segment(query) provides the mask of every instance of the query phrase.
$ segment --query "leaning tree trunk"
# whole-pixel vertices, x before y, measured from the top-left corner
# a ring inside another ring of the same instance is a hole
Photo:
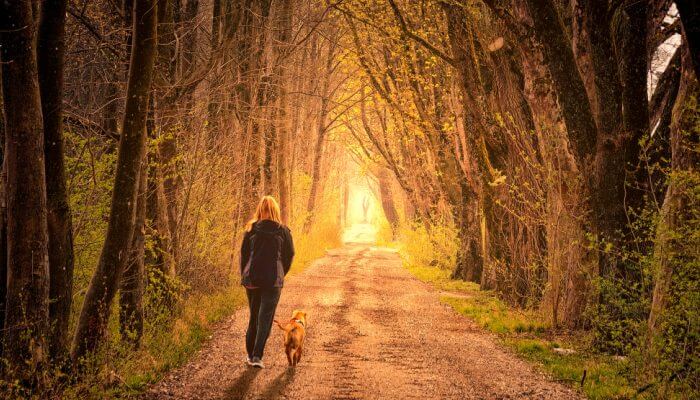
[[[146,139],[146,123],[148,100],[155,58],[157,9],[155,0],[134,0],[134,25],[127,99],[118,156],[117,168],[107,233],[98,265],[85,297],[74,340],[72,352],[73,359],[78,359],[95,350],[101,343],[107,327],[111,303],[117,291],[121,275],[127,261],[134,230],[136,204],[139,176],[144,159]]]
[[[74,261],[71,212],[66,188],[63,141],[62,109],[64,52],[66,0],[49,0],[42,3],[37,49],[39,82],[41,95],[44,130],[44,146],[47,196],[47,213],[49,244],[50,290],[49,316],[51,325],[51,335],[49,341],[50,356],[55,359],[66,359],[69,349],[69,341],[68,328],[72,298]]]
[[[5,145],[6,180],[7,186],[7,295],[4,346],[4,356],[9,363],[10,373],[22,381],[38,379],[35,370],[45,364],[48,351],[46,341],[49,329],[49,271],[43,129],[40,95],[37,77],[37,63],[34,45],[35,41],[34,20],[31,2],[0,2],[0,60],[2,67],[3,100],[6,122]]]

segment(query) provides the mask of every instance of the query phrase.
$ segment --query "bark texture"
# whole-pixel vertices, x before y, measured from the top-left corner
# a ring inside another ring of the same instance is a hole
[[[44,146],[46,177],[48,233],[49,237],[50,297],[49,313],[51,328],[49,347],[51,357],[59,360],[68,356],[70,343],[68,328],[72,298],[74,261],[73,248],[72,219],[66,185],[64,154],[62,98],[64,89],[64,80],[63,76],[65,45],[65,19],[67,2],[63,0],[49,0],[42,3],[37,49],[39,83],[41,95],[44,133]]]
[[[127,90],[127,99],[122,132],[119,145],[119,153],[108,228],[103,248],[97,268],[89,286],[78,323],[72,351],[73,360],[78,359],[95,350],[101,343],[105,333],[111,304],[117,291],[122,272],[128,259],[129,251],[133,236],[139,176],[143,164],[146,147],[146,122],[149,92],[151,85],[156,49],[157,6],[154,0],[134,0],[134,21],[132,49]]]
[[[144,161],[139,176],[139,188],[136,201],[136,213],[133,236],[129,252],[129,257],[120,282],[119,311],[120,331],[123,340],[129,343],[135,348],[139,347],[143,330],[143,300],[145,281],[145,241],[148,165]]]
[[[276,146],[277,188],[282,220],[284,224],[289,224],[289,216],[291,208],[291,194],[290,185],[291,177],[289,173],[289,144],[292,127],[288,119],[290,112],[287,83],[288,79],[286,71],[289,67],[285,61],[289,53],[289,41],[291,40],[292,28],[293,0],[283,0],[280,7],[279,35],[277,39],[277,66],[275,74],[278,78],[279,93],[277,117],[278,141]]]
[[[7,276],[7,216],[7,195],[5,161],[5,117],[2,90],[2,68],[0,68],[0,165],[0,327],[4,328],[6,312]],[[3,342],[5,333],[4,329],[0,329],[0,357],[3,353]]]
[[[687,43],[694,71],[697,78],[700,79],[700,3],[693,0],[677,0],[675,2],[678,8],[683,26],[684,38]]]
[[[577,169],[581,171],[591,171],[585,182],[591,212],[588,218],[588,228],[594,234],[599,251],[597,263],[599,272],[604,275],[626,275],[624,268],[617,255],[605,250],[609,247],[620,248],[629,234],[627,207],[638,207],[642,201],[641,192],[628,190],[628,185],[637,179],[630,171],[630,166],[636,165],[639,152],[639,138],[647,131],[646,74],[642,72],[647,64],[646,37],[647,3],[643,2],[631,2],[616,10],[610,10],[604,1],[584,1],[572,3],[573,49],[553,1],[527,0],[526,4],[533,23],[535,39],[541,48],[544,62],[551,76]],[[584,305],[578,302],[568,311],[570,315],[581,314]],[[586,281],[583,275],[570,282],[575,287]],[[617,54],[613,47],[613,37],[618,38]]]
[[[657,231],[657,241],[654,253],[656,272],[654,291],[648,323],[652,335],[660,333],[659,326],[669,306],[669,298],[673,292],[683,291],[689,283],[697,282],[697,272],[692,270],[700,254],[696,236],[693,240],[693,233],[698,231],[697,209],[698,205],[696,192],[698,187],[697,177],[700,171],[700,86],[694,73],[691,55],[687,48],[678,49],[684,52],[681,84],[673,111],[671,130],[671,162],[672,174],[660,214],[660,221]]]
[[[317,199],[317,193],[321,184],[321,164],[325,140],[328,127],[328,117],[330,105],[330,88],[333,70],[334,55],[335,49],[334,44],[329,44],[324,75],[321,79],[321,95],[315,139],[313,150],[313,160],[311,166],[311,186],[306,209],[307,213],[304,225],[304,232],[309,232],[312,226]]]
[[[392,234],[392,238],[396,239],[400,222],[394,199],[394,195],[392,192],[392,183],[389,172],[386,168],[380,167],[377,173],[378,184],[381,204],[384,214],[390,226]]]
[[[0,60],[2,64],[2,76],[3,102],[6,121],[5,146],[7,213],[7,294],[4,343],[4,357],[8,360],[12,375],[23,381],[37,379],[42,375],[33,373],[44,365],[48,354],[49,314],[49,269],[43,127],[40,94],[37,78],[37,64],[35,48],[35,17],[30,2],[9,3],[4,1],[0,6]]]

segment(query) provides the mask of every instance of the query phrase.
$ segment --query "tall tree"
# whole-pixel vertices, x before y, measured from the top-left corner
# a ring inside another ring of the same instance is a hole
[[[50,287],[49,295],[50,299],[49,314],[52,331],[49,344],[51,357],[56,358],[64,358],[68,356],[69,344],[68,328],[72,298],[74,259],[73,255],[72,220],[65,179],[62,100],[64,81],[63,75],[65,46],[65,19],[67,2],[63,0],[49,0],[42,3],[37,48],[39,83],[41,95],[44,133],[44,145],[46,177],[49,247]]]
[[[176,101],[180,92],[177,87],[177,72],[180,60],[177,56],[176,44],[177,40],[175,28],[175,15],[179,13],[180,2],[167,0],[158,2],[158,40],[156,64],[154,79],[159,128],[160,133],[158,151],[159,161],[156,165],[161,171],[165,197],[163,202],[157,203],[162,207],[166,207],[167,224],[169,229],[169,252],[174,262],[176,262],[179,248],[178,235],[178,209],[177,204],[180,188],[180,179],[177,164],[177,154],[178,138]],[[190,2],[188,6],[195,7]]]
[[[289,215],[291,208],[290,177],[289,170],[289,144],[291,131],[289,99],[287,92],[290,84],[289,80],[288,65],[286,59],[290,54],[289,40],[291,41],[293,9],[293,0],[283,0],[280,7],[280,21],[279,34],[277,38],[277,46],[276,75],[280,82],[279,87],[277,119],[278,139],[276,148],[277,182],[282,219],[285,224],[289,224]]]
[[[111,304],[117,291],[122,272],[127,261],[134,231],[139,177],[146,149],[146,124],[148,101],[156,52],[157,7],[155,0],[135,0],[133,10],[133,34],[126,107],[120,140],[116,174],[109,220],[106,237],[99,261],[86,295],[78,323],[71,356],[76,360],[95,350],[100,345],[106,330]]]
[[[321,96],[314,141],[313,159],[311,169],[311,186],[307,203],[306,212],[306,220],[303,228],[305,232],[309,232],[313,221],[313,217],[316,210],[316,203],[319,189],[321,182],[321,163],[323,155],[323,150],[328,128],[328,116],[331,110],[331,85],[334,69],[334,60],[336,48],[336,43],[329,42],[325,60],[325,66],[321,79],[320,96]]]
[[[464,105],[465,117],[462,121],[465,132],[469,132],[465,140],[473,150],[477,162],[471,172],[475,181],[483,181],[481,192],[490,191],[488,183],[490,177],[488,173],[491,165],[486,149],[484,135],[488,133],[485,128],[481,111],[484,107],[485,95],[480,71],[482,67],[479,63],[479,56],[472,52],[475,47],[474,26],[470,23],[466,10],[460,5],[451,5],[444,3],[443,8],[446,15],[449,38]],[[468,184],[467,176],[460,176],[460,196],[461,204],[458,209],[459,216],[455,221],[459,228],[460,238],[457,264],[452,277],[484,283],[482,272],[484,268],[485,244],[481,242],[485,236],[478,217],[483,209],[483,203],[489,201],[486,197],[486,193],[481,193],[481,199],[475,189]]]
[[[7,275],[7,222],[6,218],[7,214],[7,197],[5,161],[5,119],[2,90],[2,68],[0,68],[0,163],[0,327],[4,328],[6,311]],[[0,356],[2,356],[3,347],[4,329],[0,330]]]
[[[592,171],[587,181],[591,210],[590,221],[591,229],[603,245],[624,246],[629,229],[626,206],[639,206],[640,196],[632,195],[626,190],[628,165],[637,161],[640,135],[645,132],[644,124],[640,127],[637,119],[647,117],[646,96],[639,96],[646,88],[646,74],[638,72],[646,63],[646,46],[635,45],[640,34],[645,41],[646,2],[633,2],[620,9],[610,9],[605,1],[573,3],[574,18],[573,49],[554,5],[550,0],[537,1],[528,0],[527,4],[532,17],[535,37],[543,49],[544,58],[552,77],[578,168]],[[599,271],[604,274],[623,273],[617,257],[612,252],[602,251],[599,255]],[[615,27],[622,46],[616,58],[611,33]],[[624,14],[613,20],[616,11]],[[624,89],[620,76],[626,78]],[[600,15],[602,8],[607,11]]]
[[[47,341],[49,330],[49,269],[43,127],[40,94],[37,77],[37,64],[35,46],[34,16],[31,1],[17,2],[4,2],[0,4],[0,60],[2,64],[2,76],[3,102],[6,123],[5,146],[7,213],[7,294],[4,345],[4,357],[9,361],[11,372],[21,380],[36,379],[40,374],[34,375],[35,369],[45,363],[48,352]]]

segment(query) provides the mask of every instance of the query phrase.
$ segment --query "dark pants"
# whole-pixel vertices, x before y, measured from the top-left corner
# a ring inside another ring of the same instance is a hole
[[[249,358],[257,357],[262,359],[265,345],[270,333],[276,309],[281,293],[281,288],[275,287],[269,288],[246,289],[250,312],[248,328],[246,334],[246,348]]]

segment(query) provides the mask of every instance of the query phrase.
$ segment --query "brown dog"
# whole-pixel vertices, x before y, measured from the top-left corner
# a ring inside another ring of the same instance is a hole
[[[292,317],[285,325],[276,320],[273,321],[284,331],[284,340],[285,352],[290,366],[296,366],[301,358],[303,345],[305,337],[306,323],[307,313],[299,310],[293,310]]]

